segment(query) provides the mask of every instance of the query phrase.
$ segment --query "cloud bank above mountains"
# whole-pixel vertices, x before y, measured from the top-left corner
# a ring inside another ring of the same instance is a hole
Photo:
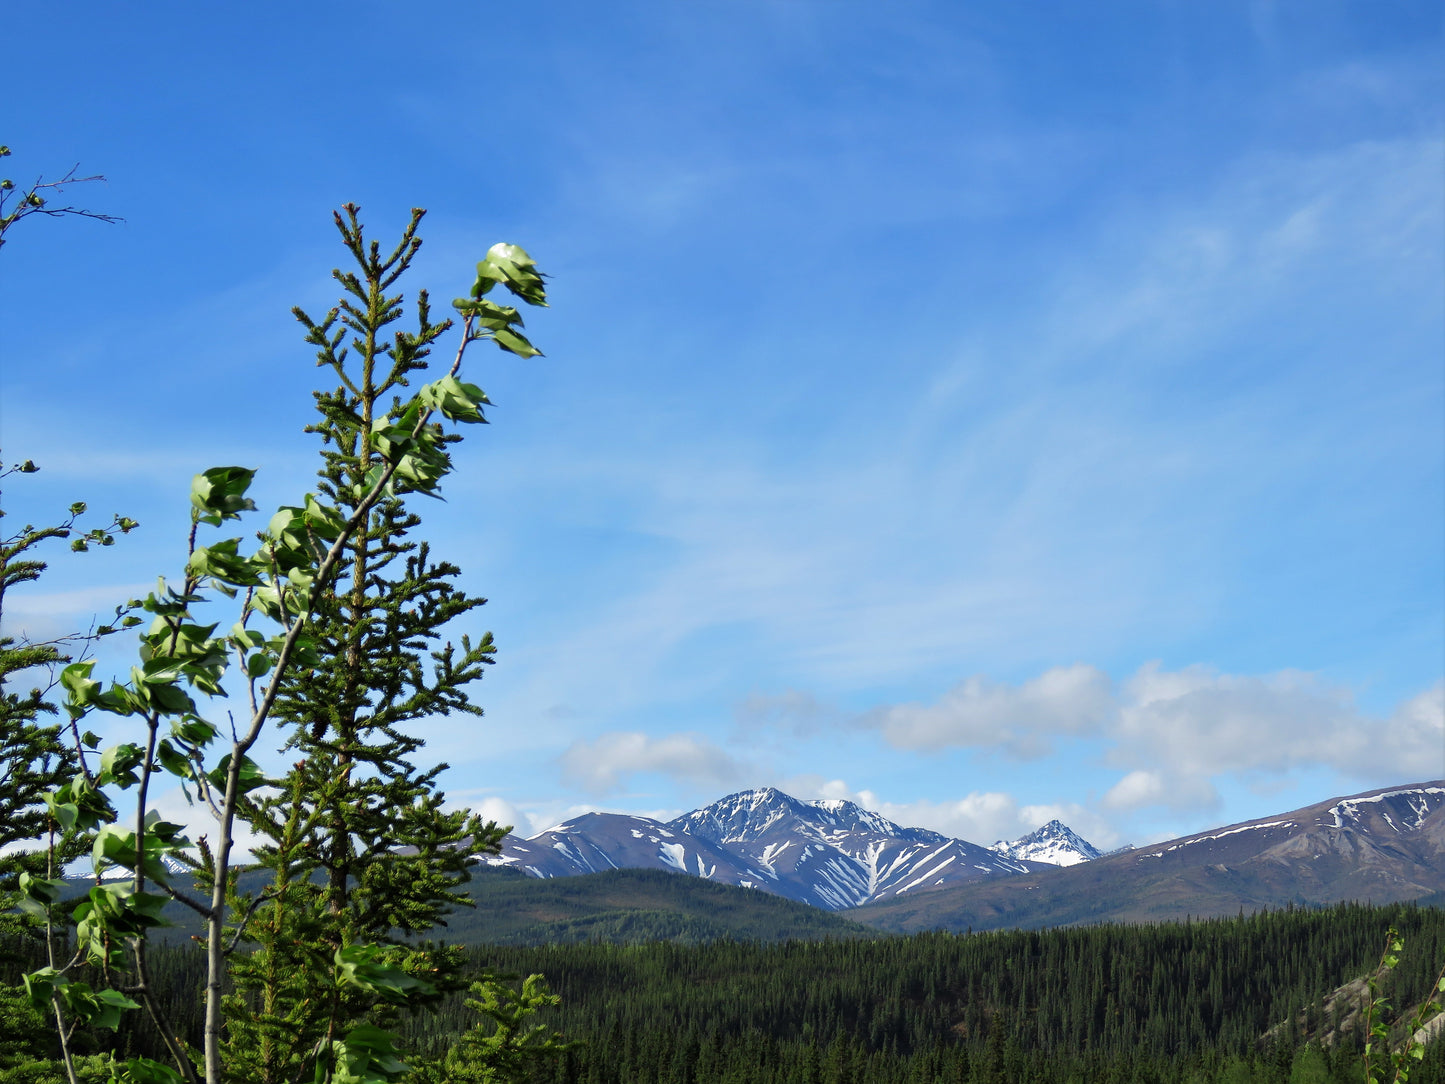
[[[1386,718],[1374,718],[1357,708],[1348,690],[1327,685],[1319,676],[1293,670],[1267,675],[1229,675],[1200,664],[1172,671],[1150,661],[1121,683],[1086,663],[1056,668],[1014,685],[974,675],[932,701],[877,706],[851,715],[794,689],[774,696],[752,695],[739,707],[739,726],[724,744],[694,732],[655,737],[641,732],[616,732],[572,744],[559,760],[567,781],[597,799],[626,791],[636,776],[659,775],[695,788],[737,788],[775,780],[775,769],[747,749],[760,728],[810,741],[843,731],[871,734],[888,747],[924,758],[944,750],[984,752],[1026,764],[1056,756],[1060,740],[1070,741],[1073,754],[1114,777],[1112,785],[1086,802],[1022,805],[1005,792],[975,791],[955,801],[888,800],[867,789],[854,791],[844,782],[803,774],[777,783],[802,797],[847,798],[897,821],[987,843],[1020,834],[1056,817],[1111,846],[1120,840],[1110,816],[1157,807],[1184,813],[1216,811],[1222,803],[1217,783],[1226,778],[1260,780],[1302,769],[1328,769],[1343,779],[1395,778],[1403,781],[1432,771],[1445,748],[1445,683],[1438,683],[1403,702]]]

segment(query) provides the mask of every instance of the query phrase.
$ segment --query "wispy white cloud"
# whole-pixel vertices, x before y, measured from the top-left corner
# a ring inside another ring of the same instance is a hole
[[[1117,652],[1124,644],[1169,643],[1236,617],[1245,598],[1239,567],[1262,533],[1249,527],[1304,482],[1386,466],[1380,443],[1340,426],[1346,419],[1301,409],[1290,358],[1248,375],[1248,390],[1213,374],[1244,336],[1276,327],[1270,312],[1304,303],[1318,284],[1400,278],[1402,304],[1426,304],[1422,288],[1440,262],[1418,242],[1439,229],[1437,140],[1403,139],[1352,145],[1317,155],[1272,154],[1241,161],[1212,194],[1187,206],[1115,212],[1105,236],[1057,267],[1008,317],[970,314],[931,367],[921,395],[881,406],[868,441],[825,427],[810,448],[780,453],[774,439],[760,449],[751,430],[714,430],[681,406],[660,417],[622,392],[603,416],[648,419],[632,432],[581,433],[589,447],[527,447],[501,457],[487,483],[567,508],[604,509],[610,528],[650,544],[649,560],[623,570],[606,596],[595,595],[547,632],[546,668],[532,667],[535,699],[588,701],[611,722],[647,700],[707,692],[713,671],[689,646],[700,638],[735,633],[797,686],[855,689],[942,671],[966,657],[989,669]],[[1328,386],[1334,372],[1384,409],[1392,388],[1359,385],[1360,376],[1329,355],[1309,387]],[[628,644],[628,666],[620,669],[594,647],[600,641]]]
[[[1113,709],[1110,678],[1095,667],[1080,664],[1052,669],[1017,686],[998,683],[977,675],[957,685],[934,704],[911,703],[874,709],[857,720],[857,725],[880,730],[886,742],[897,748],[935,750],[951,746],[1002,749],[1015,756],[1031,760],[1052,752],[1051,737],[1096,734]]]
[[[743,765],[707,738],[694,734],[674,734],[656,737],[640,732],[611,732],[590,741],[576,741],[558,759],[565,781],[591,794],[605,794],[620,789],[628,778],[638,774],[651,773],[695,784],[727,786],[747,777]]]
[[[734,716],[738,731],[745,737],[751,737],[763,732],[776,735],[781,732],[795,737],[811,737],[829,725],[840,722],[844,716],[838,709],[821,701],[813,694],[803,690],[789,689],[777,694],[751,693],[735,708]]]
[[[1208,780],[1195,777],[1181,777],[1163,771],[1135,769],[1125,775],[1106,792],[1099,805],[1104,809],[1119,811],[1153,807],[1193,811],[1217,808],[1219,804],[1219,793]]]
[[[5,599],[2,630],[5,636],[41,642],[85,632],[95,624],[103,624],[114,617],[115,608],[133,598],[143,597],[154,588],[154,581],[147,583],[118,583],[59,591],[9,592]]]

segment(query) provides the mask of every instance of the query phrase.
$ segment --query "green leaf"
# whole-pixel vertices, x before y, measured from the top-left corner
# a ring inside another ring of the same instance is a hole
[[[139,778],[135,770],[141,763],[144,757],[144,752],[141,747],[132,743],[125,743],[110,747],[101,755],[101,771],[99,781],[102,785],[113,782],[125,789],[139,782]]]
[[[187,756],[175,749],[168,740],[163,739],[157,745],[157,757],[162,767],[171,774],[183,778],[189,778],[192,772],[191,764]]]
[[[18,887],[23,895],[19,903],[21,909],[38,918],[44,918],[52,906],[59,902],[67,881],[63,879],[48,879],[36,877],[22,870],[18,878]]]
[[[384,950],[377,945],[350,945],[337,950],[334,955],[339,980],[396,1003],[405,1002],[412,993],[427,995],[435,993],[435,987],[426,981],[383,962]]]
[[[502,284],[512,293],[533,305],[546,306],[544,279],[535,269],[535,263],[527,252],[519,246],[506,243],[499,243],[492,246],[477,267],[477,278],[472,290],[472,297],[480,298],[496,284]]]
[[[68,979],[54,968],[48,966],[23,976],[24,987],[32,1005],[37,1009],[43,1011],[50,1010],[52,997],[55,990],[68,984]]]
[[[86,707],[93,703],[100,690],[100,682],[89,679],[95,664],[93,660],[68,664],[60,673],[60,685],[69,692],[68,701],[79,707]]]
[[[118,991],[112,990],[93,991],[87,983],[73,982],[59,989],[70,1015],[91,1026],[114,1030],[120,1026],[123,1011],[140,1008],[139,1004]]]
[[[344,1038],[331,1043],[335,1064],[335,1072],[331,1079],[333,1084],[385,1084],[398,1078],[410,1071],[410,1067],[401,1059],[392,1034],[372,1025],[363,1024],[351,1030]]]
[[[18,877],[18,887],[27,897],[43,903],[54,903],[59,901],[61,893],[67,884],[65,879],[49,879],[37,877],[26,871],[21,871]]]
[[[195,713],[197,705],[181,688],[173,684],[149,684],[144,687],[144,691],[150,703],[163,713],[174,715]]]
[[[525,359],[535,356],[542,356],[541,351],[537,350],[526,338],[519,333],[508,329],[500,329],[492,333],[492,338],[504,349]]]
[[[238,519],[241,512],[255,510],[255,505],[245,494],[255,474],[254,470],[234,466],[213,468],[194,476],[191,489],[192,511],[194,521],[216,526],[227,519]]]
[[[213,726],[201,719],[192,717],[187,719],[179,720],[173,720],[171,724],[171,731],[174,736],[183,741],[198,746],[203,745],[213,740],[217,732]]]
[[[449,375],[424,387],[418,394],[419,399],[451,420],[466,422],[486,422],[479,406],[490,403],[481,388],[458,380],[455,376]]]
[[[338,509],[319,503],[310,493],[305,496],[305,516],[307,526],[320,538],[327,541],[334,541],[345,528],[346,518]]]
[[[238,792],[244,794],[269,784],[258,765],[248,757],[243,756],[238,771]],[[231,753],[222,757],[217,767],[207,774],[209,781],[218,789],[224,791],[227,784],[227,776],[231,761]]]
[[[235,538],[216,542],[209,546],[197,547],[192,553],[187,563],[187,572],[196,577],[207,577],[223,584],[241,587],[254,586],[262,582],[251,558],[241,555],[238,550],[241,539]]]

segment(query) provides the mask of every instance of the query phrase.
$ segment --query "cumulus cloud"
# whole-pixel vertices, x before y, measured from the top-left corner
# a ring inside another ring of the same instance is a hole
[[[1303,766],[1326,766],[1351,775],[1385,774],[1403,777],[1438,770],[1445,727],[1445,683],[1439,683],[1402,703],[1388,719],[1373,718],[1359,709],[1348,689],[1326,684],[1315,674],[1290,669],[1262,675],[1231,675],[1200,664],[1170,671],[1148,662],[1116,690],[1103,672],[1086,665],[1056,668],[1019,685],[1000,684],[976,675],[929,704],[909,703],[875,708],[858,719],[859,725],[875,728],[896,748],[930,750],[952,747],[1001,750],[1027,758],[1047,753],[1052,739],[1061,736],[1099,738],[1109,742],[1108,761],[1130,771],[1167,769],[1175,777],[1207,777],[1225,773],[1280,772]],[[1123,787],[1119,794],[1142,795],[1138,780]]]
[[[1326,767],[1356,779],[1413,780],[1440,772],[1445,738],[1445,686],[1438,684],[1404,702],[1387,719],[1373,717],[1360,710],[1347,689],[1328,685],[1312,674],[1289,670],[1263,675],[1230,675],[1200,665],[1169,672],[1152,663],[1143,667],[1128,681],[1109,735],[1115,741],[1108,760],[1123,767],[1162,769],[1183,780],[1253,773],[1281,774],[1297,768]]]
[[[559,758],[564,780],[592,794],[607,794],[622,789],[628,777],[641,773],[656,773],[691,783],[727,786],[744,779],[745,769],[735,759],[706,738],[695,734],[675,734],[656,737],[640,732],[611,732],[591,741],[575,741]]]
[[[1418,765],[1417,774],[1445,774],[1445,681],[1440,681],[1430,688],[1403,702],[1380,729],[1377,736],[1360,755],[1367,764],[1378,759],[1387,767],[1400,763]]]
[[[1034,759],[1050,753],[1052,737],[1096,734],[1115,712],[1110,678],[1095,667],[1077,664],[1055,668],[1017,686],[994,682],[982,676],[969,677],[932,704],[909,703],[875,709],[859,718],[860,725],[880,730],[887,742],[897,748],[933,750],[954,746],[1001,749],[1019,758]]]
[[[512,803],[495,795],[482,798],[471,806],[471,811],[479,816],[485,821],[491,821],[502,827],[510,827],[512,832],[525,837],[533,833],[531,819],[524,811]]]
[[[902,803],[882,802],[878,811],[896,823],[929,828],[947,835],[988,846],[999,839],[1014,839],[1039,825],[1024,827],[1017,802],[1010,794],[974,791],[963,797],[952,801],[921,801]]]
[[[1412,781],[1440,774],[1445,767],[1445,681],[1403,701],[1388,717],[1372,716],[1359,708],[1349,690],[1307,672],[1288,669],[1261,675],[1228,674],[1199,664],[1170,671],[1151,661],[1117,686],[1100,670],[1083,664],[1053,669],[1014,686],[975,675],[931,702],[879,706],[855,718],[854,725],[877,730],[893,748],[929,752],[950,748],[998,751],[1026,760],[1045,756],[1060,736],[1093,741],[1098,762],[1122,773],[1092,809],[1119,812],[1149,808],[1204,811],[1220,805],[1219,782],[1229,777],[1255,787],[1295,771],[1324,768],[1361,783]],[[970,830],[1035,819],[1002,801],[1005,796],[977,792],[954,804],[909,807],[939,831]]]

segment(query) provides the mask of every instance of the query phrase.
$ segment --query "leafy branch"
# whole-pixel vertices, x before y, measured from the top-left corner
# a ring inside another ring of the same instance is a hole
[[[1394,1028],[1389,1019],[1392,1010],[1388,999],[1381,994],[1381,978],[1397,967],[1405,942],[1393,925],[1388,929],[1379,967],[1367,978],[1368,994],[1365,1010],[1367,1039],[1363,1054],[1364,1084],[1387,1084],[1381,1073],[1393,1072],[1388,1084],[1407,1084],[1414,1064],[1424,1058],[1426,1042],[1424,1030],[1427,1023],[1441,1012],[1445,996],[1445,967],[1440,971],[1430,992],[1417,1008],[1406,1027],[1406,1038],[1393,1046],[1389,1038]]]

